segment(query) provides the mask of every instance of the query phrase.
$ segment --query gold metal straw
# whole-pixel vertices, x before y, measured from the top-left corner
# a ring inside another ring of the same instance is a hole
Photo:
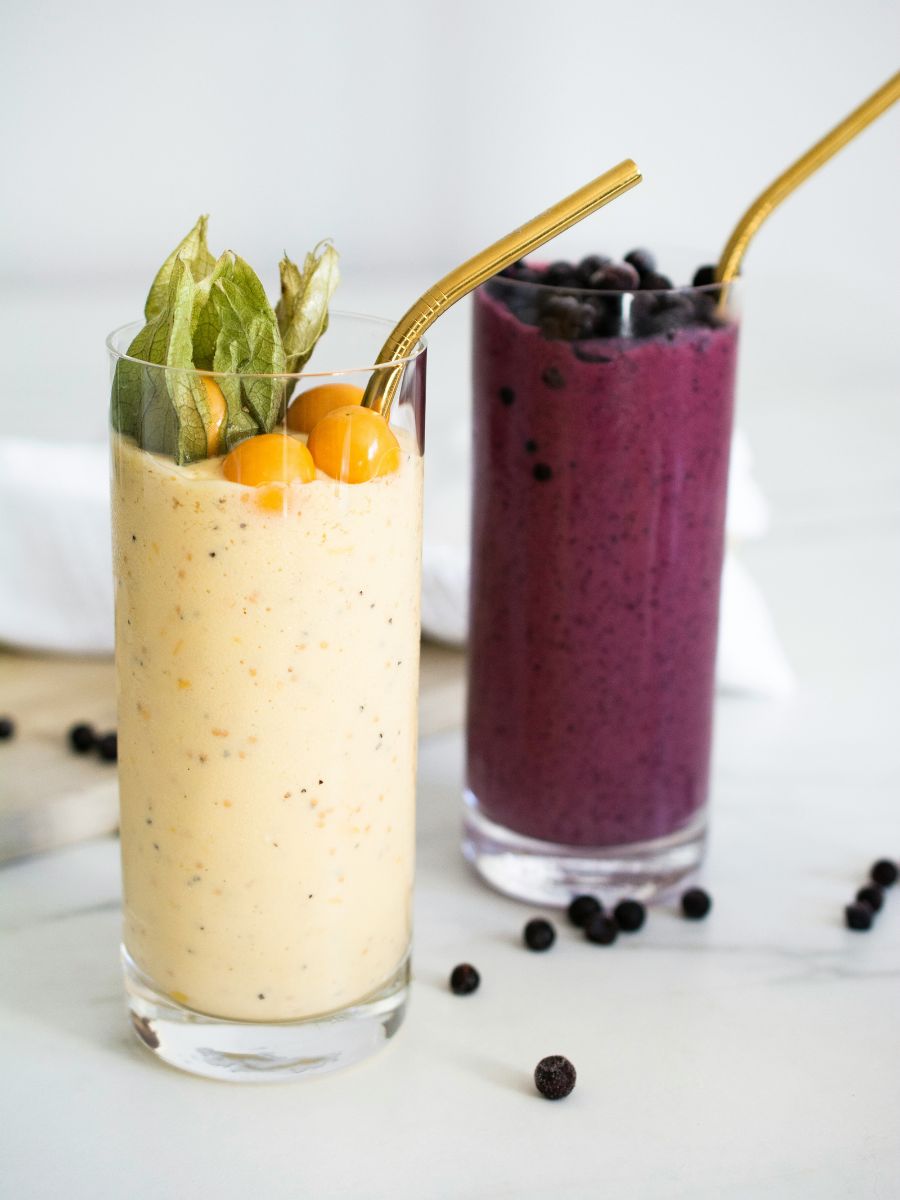
[[[408,310],[388,337],[375,362],[389,362],[408,356],[420,338],[439,316],[458,300],[504,268],[535,249],[638,184],[642,177],[634,162],[627,159],[457,267],[426,291]],[[402,377],[403,365],[398,365],[373,372],[362,403],[387,417]]]
[[[900,72],[898,72],[786,170],[754,201],[741,218],[730,237],[721,256],[716,271],[716,280],[727,283],[735,278],[750,241],[758,229],[779,204],[803,182],[860,132],[900,98]]]

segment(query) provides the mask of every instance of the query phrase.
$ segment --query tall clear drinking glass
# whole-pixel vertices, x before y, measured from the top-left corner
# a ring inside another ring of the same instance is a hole
[[[718,287],[599,293],[498,277],[476,294],[474,325],[474,482],[467,765],[464,852],[486,880],[503,891],[532,902],[563,904],[580,892],[651,894],[691,872],[702,859],[706,826],[715,656],[738,331],[737,288],[720,297]]]
[[[145,1045],[170,1064],[211,1077],[260,1080],[334,1069],[375,1051],[402,1023],[409,977],[414,841],[425,356],[421,344],[408,360],[390,423],[401,448],[393,470],[362,483],[339,482],[319,472],[307,481],[256,487],[226,478],[221,454],[184,467],[112,431],[112,486],[124,919],[123,962],[133,1027]],[[253,388],[278,387],[290,398],[327,383],[365,386],[391,323],[335,313],[313,359],[315,370],[294,376],[205,376],[252,401]],[[126,350],[139,325],[122,328],[109,338],[114,408],[122,378],[139,381],[146,423],[153,421],[155,397],[180,382],[196,386],[200,376],[128,360]],[[307,437],[281,426],[275,429],[275,452],[287,461]]]

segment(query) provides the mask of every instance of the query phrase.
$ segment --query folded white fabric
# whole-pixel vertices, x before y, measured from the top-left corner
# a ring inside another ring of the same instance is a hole
[[[0,563],[0,642],[22,648],[77,653],[109,653],[113,646],[113,597],[109,506],[109,472],[107,447],[100,445],[59,444],[23,439],[0,439]]]
[[[114,630],[110,528],[108,452],[106,446],[49,443],[22,439],[0,440],[0,538],[0,643],[31,649],[77,653],[110,653],[113,648]],[[733,549],[735,540],[761,536],[769,522],[765,502],[752,475],[750,452],[744,439],[736,434],[732,452],[728,510],[729,547],[724,566],[717,679],[720,688],[775,696],[790,690],[793,680],[761,592]],[[433,450],[429,455],[430,495],[453,498],[427,521],[423,560],[422,625],[426,635],[449,644],[463,645],[467,635],[468,521],[465,490],[458,467]]]

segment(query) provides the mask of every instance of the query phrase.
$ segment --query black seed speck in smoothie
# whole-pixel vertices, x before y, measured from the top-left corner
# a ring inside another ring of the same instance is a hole
[[[546,386],[554,390],[562,390],[565,386],[565,379],[558,367],[551,365],[543,371],[541,377]]]
[[[501,387],[499,390],[499,395],[502,403],[506,406],[511,406],[515,400],[515,393],[513,389],[509,387]]]
[[[547,463],[536,463],[532,472],[534,479],[539,482],[545,482],[551,479],[553,474],[552,469]]]

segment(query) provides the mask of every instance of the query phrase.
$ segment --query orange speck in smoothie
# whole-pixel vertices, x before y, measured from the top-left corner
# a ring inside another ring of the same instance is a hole
[[[229,808],[233,806],[232,801],[228,800],[223,800],[222,804],[224,808]]]
[[[188,1003],[189,998],[187,994],[181,991],[173,990],[170,994],[173,1000],[180,1004],[185,1005]]]
[[[224,738],[229,736],[229,731],[216,728],[212,728],[211,732],[213,736],[220,737]]]
[[[192,686],[190,680],[182,678],[179,678],[177,681],[179,689],[184,690],[188,689]]]

